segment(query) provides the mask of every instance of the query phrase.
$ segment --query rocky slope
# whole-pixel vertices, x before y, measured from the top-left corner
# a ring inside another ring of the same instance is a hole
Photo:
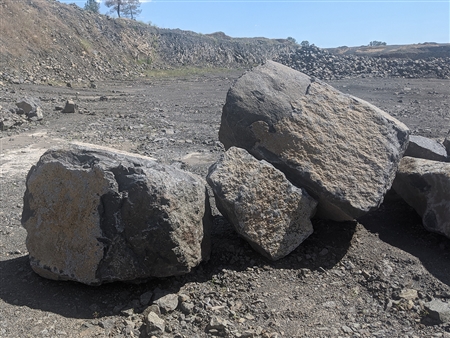
[[[232,38],[221,32],[205,35],[177,29],[162,29],[129,19],[116,19],[86,11],[74,4],[66,5],[54,0],[0,0],[0,11],[2,15],[0,22],[0,67],[0,81],[17,84],[26,83],[38,83],[60,84],[66,82],[91,82],[101,79],[125,79],[146,76],[153,69],[179,68],[183,66],[217,68],[249,68],[268,59],[272,59],[321,79],[338,79],[352,76],[417,78],[421,77],[446,78],[450,76],[450,53],[447,45],[422,45],[398,46],[367,47],[326,50],[314,46],[302,47],[286,39],[246,38]]]
[[[230,67],[254,65],[274,56],[294,48],[295,44],[286,40],[272,40],[263,38],[245,39],[232,39],[222,33],[203,35],[181,30],[160,29],[143,23],[126,19],[116,19],[86,11],[75,5],[66,5],[53,0],[26,0],[22,1],[0,0],[0,11],[2,12],[0,44],[1,64],[3,69],[0,80],[18,83],[29,82],[88,81],[100,78],[126,78],[143,76],[148,69],[189,65],[194,66]]]
[[[350,55],[374,57],[395,58],[404,58],[417,59],[433,57],[437,58],[442,57],[448,57],[450,54],[450,43],[442,44],[426,42],[412,45],[395,45],[373,46],[367,46],[351,47],[343,46],[335,48],[330,48],[326,50],[337,55]]]

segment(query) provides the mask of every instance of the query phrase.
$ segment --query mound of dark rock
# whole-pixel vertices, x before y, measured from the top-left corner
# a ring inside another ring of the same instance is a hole
[[[391,77],[422,78],[426,77],[447,79],[450,78],[450,57],[430,58],[413,60],[409,58],[391,58],[373,57],[350,55],[335,55],[325,50],[312,45],[307,47],[302,47],[288,53],[279,55],[274,60],[306,74],[324,80],[337,79],[360,76],[361,77]]]

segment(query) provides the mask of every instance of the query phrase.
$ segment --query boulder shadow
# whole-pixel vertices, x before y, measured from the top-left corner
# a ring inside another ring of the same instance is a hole
[[[246,270],[247,268],[267,266],[274,269],[288,269],[299,270],[303,269],[318,270],[330,269],[340,262],[347,252],[351,244],[351,241],[356,230],[357,222],[335,222],[327,220],[315,219],[312,220],[314,232],[292,252],[285,257],[276,261],[273,261],[263,256],[257,252],[241,237],[235,232],[232,226],[228,223],[226,219],[220,216],[216,216],[212,239],[212,253],[210,261],[206,264],[202,264],[203,268],[209,270],[204,279],[209,279],[215,274],[224,269],[238,271]]]
[[[123,310],[132,309],[136,313],[142,313],[148,305],[139,303],[140,296],[148,291],[168,293],[177,293],[183,285],[193,282],[203,283],[212,281],[215,275],[219,274],[225,269],[232,270],[237,272],[256,267],[269,267],[275,269],[289,269],[298,270],[299,275],[303,269],[316,270],[332,269],[347,252],[356,228],[356,222],[335,222],[320,220],[313,220],[314,233],[289,255],[277,261],[271,261],[253,250],[249,244],[237,234],[229,223],[222,216],[215,216],[212,237],[212,251],[210,259],[202,263],[190,273],[186,275],[148,280],[138,284],[118,282],[96,286],[91,286],[69,281],[56,281],[43,278],[36,274],[30,267],[28,255],[0,261],[0,299],[14,306],[25,306],[47,312],[55,313],[69,318],[84,319],[95,319],[120,314]]]
[[[412,207],[405,202],[394,192],[390,191],[386,196],[385,200],[378,210],[372,212],[357,220],[368,230],[373,233],[377,233],[380,239],[387,243],[413,255],[418,258],[427,270],[431,274],[443,283],[450,286],[450,239],[442,235],[430,232],[423,227],[421,218]]]
[[[61,315],[68,318],[85,319],[94,319],[118,314],[123,310],[140,307],[139,298],[145,292],[159,287],[164,290],[166,286],[167,278],[157,279],[145,283],[135,284],[118,282],[96,286],[91,286],[69,281],[58,281],[46,279],[34,273],[29,264],[29,255],[8,260],[0,261],[0,298],[7,303],[18,307],[25,306],[30,308]]]

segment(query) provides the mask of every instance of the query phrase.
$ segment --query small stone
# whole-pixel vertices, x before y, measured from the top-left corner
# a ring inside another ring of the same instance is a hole
[[[210,321],[207,327],[207,331],[210,332],[213,330],[222,331],[224,331],[227,327],[229,324],[230,323],[226,320],[222,318],[216,316],[212,316]]]
[[[187,302],[182,302],[180,305],[180,309],[183,313],[187,315],[192,313],[193,310],[195,306],[194,305],[194,304]]]
[[[346,333],[353,333],[353,330],[349,327],[345,325],[341,327],[342,331],[344,331]]]
[[[75,113],[77,108],[76,104],[71,100],[67,100],[65,104],[65,106],[63,110],[62,109],[62,113]]]
[[[178,298],[180,303],[185,302],[191,301],[189,300],[191,299],[188,295],[184,294],[179,294]]]
[[[325,248],[319,252],[320,257],[321,256],[324,256],[328,254],[329,250],[326,248]]]
[[[165,324],[164,320],[159,317],[158,315],[153,312],[151,312],[147,315],[146,319],[147,329],[147,334],[156,334],[158,335],[164,333],[165,329]]]
[[[102,320],[97,324],[101,327],[108,330],[113,328],[114,326],[114,320],[112,319],[104,319],[106,320]]]
[[[149,304],[153,295],[154,294],[150,291],[148,291],[146,292],[140,296],[140,304],[144,306]]]
[[[155,304],[153,304],[149,306],[144,310],[144,316],[148,315],[151,312],[153,312],[159,316],[161,316],[161,312],[159,306]]]
[[[418,298],[418,294],[417,290],[411,289],[404,289],[400,292],[399,297],[404,299],[407,300],[413,300]]]
[[[168,294],[158,299],[154,302],[157,306],[158,305],[162,312],[163,313],[170,312],[174,310],[178,307],[178,295],[176,294]]]

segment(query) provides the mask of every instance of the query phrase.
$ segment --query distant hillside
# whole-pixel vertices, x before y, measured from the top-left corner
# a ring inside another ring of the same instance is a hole
[[[343,47],[331,49],[322,49],[314,46],[304,47],[286,39],[248,38],[232,38],[221,32],[202,34],[176,29],[163,29],[128,19],[115,19],[105,15],[95,14],[74,5],[66,5],[54,0],[0,0],[0,81],[16,83],[30,82],[34,83],[87,82],[99,79],[132,78],[143,76],[150,70],[189,66],[199,67],[244,68],[259,64],[268,59],[272,59],[321,79],[330,79],[354,76],[378,76],[427,77],[450,78],[450,44],[425,44],[405,46],[361,47]],[[421,58],[418,63],[410,61]],[[391,58],[386,63],[384,58]]]
[[[325,49],[335,55],[351,55],[371,57],[394,58],[407,58],[415,60],[428,58],[432,57],[437,58],[441,58],[450,57],[450,43],[443,44],[431,43],[421,43],[423,44],[403,45],[369,46],[351,47],[345,47],[347,46]]]
[[[161,29],[129,19],[116,19],[86,11],[75,5],[66,5],[53,0],[0,0],[0,12],[2,16],[0,22],[0,64],[3,74],[3,79],[18,81],[45,81],[53,79],[72,81],[79,79],[86,80],[102,77],[110,78],[119,77],[123,78],[139,76],[148,69],[173,67],[182,65],[224,67],[249,66],[263,61],[276,55],[292,50],[297,45],[287,40],[274,40],[262,38],[233,39],[220,32],[208,35],[179,30]]]

